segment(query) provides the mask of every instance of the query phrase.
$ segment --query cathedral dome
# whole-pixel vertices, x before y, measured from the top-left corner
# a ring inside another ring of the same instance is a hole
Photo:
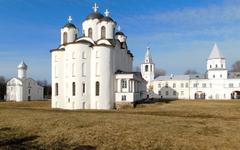
[[[71,23],[68,23],[64,25],[63,28],[67,27],[68,28],[75,28],[76,30],[76,26],[75,25]]]
[[[23,60],[18,66],[18,69],[27,69],[27,66]]]
[[[101,19],[105,17],[100,13],[96,12],[93,12],[91,13],[87,16],[85,20],[94,19]]]

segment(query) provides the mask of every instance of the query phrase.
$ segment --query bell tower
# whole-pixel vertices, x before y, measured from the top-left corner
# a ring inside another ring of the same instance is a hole
[[[147,87],[147,89],[149,89],[150,83],[153,79],[154,81],[154,76],[155,66],[152,60],[151,54],[150,51],[150,47],[147,47],[147,50],[145,56],[144,62],[145,63],[141,64],[141,73],[143,78],[148,82]]]

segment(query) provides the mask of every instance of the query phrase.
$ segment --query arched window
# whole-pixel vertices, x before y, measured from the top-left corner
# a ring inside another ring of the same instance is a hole
[[[221,68],[223,68],[223,64],[221,64]]]
[[[55,95],[58,96],[58,83],[55,83]]]
[[[100,84],[97,80],[96,85],[96,96],[99,96],[100,94]]]
[[[215,67],[216,68],[219,66],[216,64]]]
[[[102,26],[101,29],[101,38],[104,39],[106,38],[106,30],[105,26]]]
[[[88,37],[91,38],[92,38],[92,28],[89,28],[88,31]]]
[[[76,85],[74,81],[72,84],[72,95],[75,96],[76,92]]]
[[[148,65],[146,65],[145,68],[145,72],[148,72]]]
[[[210,68],[212,68],[212,65],[210,65]]]
[[[67,43],[67,37],[68,39],[67,35],[67,32],[64,32],[63,37],[63,44]]]

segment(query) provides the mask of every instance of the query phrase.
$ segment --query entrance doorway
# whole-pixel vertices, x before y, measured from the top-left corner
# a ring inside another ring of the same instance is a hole
[[[205,99],[206,95],[205,93],[201,91],[197,91],[195,94],[195,99]]]

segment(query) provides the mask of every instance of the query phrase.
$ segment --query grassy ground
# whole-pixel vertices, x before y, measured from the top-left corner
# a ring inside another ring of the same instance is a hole
[[[207,149],[239,149],[240,145],[240,101],[184,101],[181,100],[168,103],[140,104],[134,109],[129,108],[122,110],[101,111],[87,110],[78,111],[52,110],[50,107],[50,102],[34,102],[12,103],[4,102],[0,103],[0,149],[94,149],[121,149],[126,150],[131,149],[135,149],[139,150],[144,149]]]

